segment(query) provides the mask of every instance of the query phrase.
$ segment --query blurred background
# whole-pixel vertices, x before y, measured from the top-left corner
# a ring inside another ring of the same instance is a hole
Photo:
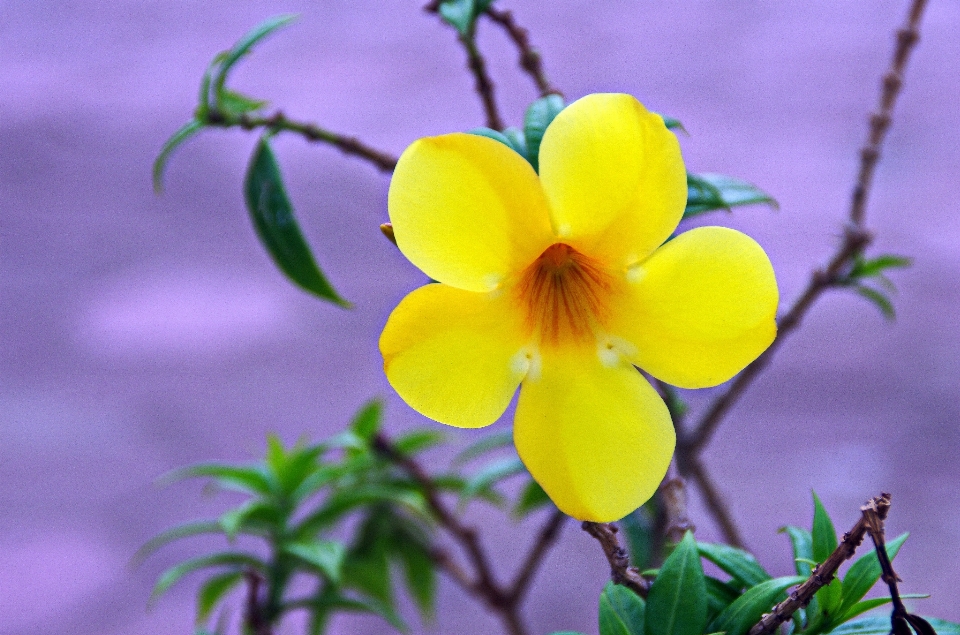
[[[0,633],[190,634],[195,584],[183,584],[147,613],[146,601],[157,572],[207,544],[173,546],[134,570],[128,559],[148,537],[177,522],[218,513],[231,500],[206,498],[195,482],[159,489],[154,479],[174,467],[205,459],[240,460],[257,456],[269,431],[289,441],[335,433],[368,397],[386,396],[388,432],[428,423],[390,393],[375,341],[395,302],[425,280],[376,229],[386,219],[387,176],[334,150],[282,135],[275,144],[302,226],[330,280],[356,307],[348,312],[314,300],[284,280],[255,238],[240,197],[242,175],[256,136],[237,131],[204,133],[173,157],[161,198],[150,187],[150,164],[164,140],[191,116],[201,74],[212,57],[265,17],[293,10],[301,20],[262,45],[232,76],[235,88],[270,101],[293,118],[310,120],[396,154],[419,136],[469,129],[484,122],[455,34],[413,1],[242,1],[6,0],[0,11]],[[775,576],[793,570],[783,524],[809,525],[815,488],[842,532],[856,520],[860,503],[883,490],[894,494],[888,532],[912,532],[897,561],[903,592],[933,594],[913,604],[920,613],[960,621],[956,576],[960,568],[960,368],[960,226],[956,198],[960,161],[960,4],[931,2],[879,168],[867,213],[877,237],[873,252],[911,255],[915,266],[892,274],[900,290],[895,324],[850,292],[827,295],[720,429],[705,457],[749,545]],[[683,3],[499,0],[530,31],[551,80],[571,99],[597,91],[631,92],[652,109],[680,118],[690,134],[680,139],[689,169],[744,177],[780,199],[780,212],[754,206],[711,219],[749,232],[765,247],[777,271],[784,303],[790,302],[838,242],[866,128],[906,5],[905,0],[783,2],[692,1]],[[570,522],[532,589],[528,612],[534,632],[572,629],[596,633],[596,597],[608,574],[594,541]],[[516,52],[499,29],[485,21],[478,30],[506,119],[515,126],[536,91],[516,67]],[[435,632],[488,633],[500,628],[456,588],[443,586]],[[489,546],[503,566],[524,549],[531,527],[489,526]],[[338,617],[330,632],[383,632],[381,621]],[[690,512],[703,540],[718,536],[696,498]],[[500,517],[479,507],[472,513],[477,523]]]

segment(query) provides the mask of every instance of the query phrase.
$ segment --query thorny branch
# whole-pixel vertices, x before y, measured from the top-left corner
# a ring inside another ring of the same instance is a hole
[[[642,597],[647,597],[651,583],[641,576],[639,570],[635,567],[630,566],[627,552],[620,544],[617,534],[619,530],[614,523],[599,523],[584,521],[581,526],[583,530],[592,536],[599,542],[610,565],[611,571],[611,580],[616,584],[626,586]]]
[[[748,635],[769,635],[775,632],[780,625],[789,620],[794,612],[808,604],[819,589],[829,584],[842,563],[852,557],[868,532],[873,536],[879,533],[882,541],[883,524],[890,506],[890,494],[884,493],[872,499],[861,508],[862,515],[852,529],[844,535],[842,541],[826,560],[815,567],[808,580],[791,593],[787,599],[778,604],[755,625],[750,630]],[[877,546],[878,557],[881,551],[886,558],[886,551]]]
[[[499,10],[491,5],[486,9],[485,14],[493,21],[503,27],[509,37],[516,45],[520,53],[519,62],[520,66],[533,80],[540,92],[541,97],[551,94],[563,95],[560,91],[550,83],[544,72],[541,56],[530,44],[528,31],[517,24],[510,10]]]
[[[314,124],[291,120],[280,110],[271,115],[256,117],[246,114],[235,116],[216,110],[211,110],[207,114],[204,124],[225,128],[238,127],[248,130],[261,128],[272,132],[283,131],[294,132],[313,142],[320,142],[335,146],[346,154],[364,159],[372,163],[381,171],[392,172],[396,166],[397,158],[367,145],[355,138],[331,132]]]
[[[722,394],[718,396],[702,416],[693,431],[680,437],[677,446],[678,465],[682,473],[697,466],[696,459],[709,442],[727,413],[770,362],[789,334],[794,331],[817,299],[828,289],[842,286],[846,272],[854,261],[871,242],[872,236],[864,225],[866,204],[883,141],[892,121],[892,112],[903,83],[903,76],[909,56],[919,38],[919,26],[927,0],[913,0],[905,24],[896,34],[896,44],[890,67],[883,77],[878,110],[869,117],[869,131],[867,141],[860,153],[861,160],[857,180],[852,193],[847,225],[840,245],[825,268],[814,271],[804,291],[779,321],[777,338],[763,354],[739,374]],[[711,506],[711,510],[722,525],[722,520],[717,514],[718,507]]]

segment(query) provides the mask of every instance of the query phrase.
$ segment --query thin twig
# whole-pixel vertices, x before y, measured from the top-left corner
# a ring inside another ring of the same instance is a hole
[[[614,523],[599,523],[584,521],[581,528],[592,536],[599,542],[610,565],[611,571],[611,580],[616,584],[626,586],[642,597],[646,597],[649,591],[650,583],[640,575],[639,570],[635,567],[630,566],[628,553],[620,544],[617,534],[619,530]]]
[[[490,128],[499,131],[503,130],[505,126],[499,113],[499,109],[496,101],[494,85],[487,72],[486,61],[476,45],[475,34],[475,21],[466,33],[458,33],[458,39],[467,54],[468,67],[475,79],[475,90],[481,101],[487,121],[486,125]],[[439,13],[440,1],[432,1],[425,6],[424,10],[431,13]]]
[[[558,538],[562,527],[568,516],[562,512],[555,510],[540,531],[531,549],[519,569],[516,578],[509,588],[508,594],[515,602],[519,603],[525,595],[539,566],[542,562],[546,553]]]
[[[727,544],[740,548],[744,548],[744,543],[741,533],[736,525],[722,496],[710,477],[699,457],[693,456],[686,458],[684,462],[678,461],[678,469],[681,473],[690,477],[702,493],[706,507],[714,518]]]
[[[910,54],[919,37],[919,26],[926,0],[913,0],[905,26],[897,32],[897,41],[891,65],[883,79],[878,112],[869,117],[870,129],[867,143],[861,152],[861,162],[856,184],[854,188],[848,217],[849,223],[840,246],[825,269],[815,271],[803,293],[780,321],[778,337],[766,352],[745,369],[733,382],[726,391],[717,398],[701,419],[695,430],[678,444],[678,451],[698,454],[709,441],[724,416],[768,363],[788,334],[795,329],[814,302],[825,290],[842,285],[846,269],[871,241],[871,235],[864,228],[865,207],[882,143],[892,120],[892,111],[903,82],[903,74]]]
[[[529,32],[524,28],[519,26],[516,22],[511,11],[507,10],[499,10],[491,5],[485,10],[485,14],[493,21],[503,27],[510,39],[514,42],[518,49],[520,66],[533,80],[542,97],[552,94],[563,95],[560,91],[550,83],[545,74],[543,68],[542,59],[538,51],[531,46],[529,39]]]
[[[878,526],[882,533],[882,525],[890,506],[890,494],[884,493],[872,499],[861,508],[861,517],[850,531],[844,535],[842,541],[824,562],[817,565],[808,579],[789,595],[787,599],[778,604],[755,625],[750,630],[748,635],[769,635],[775,632],[779,626],[790,619],[794,612],[808,604],[818,590],[831,582],[842,563],[852,557],[868,530],[872,535]]]
[[[367,145],[356,138],[338,134],[322,128],[314,124],[291,120],[280,110],[269,116],[257,117],[246,114],[235,116],[211,109],[203,123],[224,128],[238,127],[248,130],[262,128],[273,132],[280,131],[294,132],[313,142],[320,142],[335,146],[346,154],[364,159],[371,163],[383,172],[392,172],[396,166],[397,158]]]

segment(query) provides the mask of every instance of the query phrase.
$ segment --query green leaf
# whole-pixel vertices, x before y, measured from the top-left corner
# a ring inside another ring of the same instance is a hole
[[[486,127],[479,127],[469,130],[468,134],[490,138],[503,144],[516,152],[525,159],[528,159],[527,149],[521,132],[514,128],[509,128],[502,132]]]
[[[502,447],[510,446],[513,442],[512,430],[505,430],[503,431],[495,432],[482,437],[477,441],[467,446],[464,450],[457,454],[453,461],[454,465],[462,465],[473,459],[477,458]]]
[[[741,595],[740,591],[712,576],[705,576],[708,607],[708,623],[714,619],[734,601]]]
[[[285,14],[272,17],[262,22],[239,39],[232,48],[224,54],[212,81],[218,105],[221,100],[224,92],[223,88],[228,75],[235,63],[244,56],[258,43],[266,37],[281,28],[289,24],[298,17],[294,14]]]
[[[887,597],[880,597],[857,602],[844,611],[836,621],[838,623],[846,622],[859,615],[874,608],[878,607],[891,602],[893,598]],[[901,594],[901,599],[925,599],[931,596],[928,594]]]
[[[912,266],[912,259],[907,257],[899,256],[889,254],[885,254],[872,259],[866,259],[861,256],[857,257],[848,277],[852,278],[879,277],[886,269],[893,268],[904,268]]]
[[[283,545],[284,551],[319,569],[327,579],[336,584],[340,582],[346,551],[345,546],[339,542],[327,540],[315,540],[290,543]]]
[[[823,564],[837,547],[838,542],[833,523],[818,497],[814,491],[814,513],[812,535],[813,559],[817,562]],[[820,612],[827,620],[832,620],[836,615],[842,601],[842,587],[839,580],[835,579],[817,591],[816,596]]]
[[[809,531],[795,526],[786,526],[778,530],[782,533],[787,533],[791,542],[797,574],[808,578],[812,572],[812,567],[808,562],[814,560],[813,556],[812,537]]]
[[[845,623],[830,631],[829,635],[888,635],[891,631],[891,622],[889,616],[872,616]],[[935,630],[938,635],[960,635],[960,624],[950,622],[935,618],[925,618]]]
[[[777,578],[765,581],[748,589],[713,620],[708,627],[709,632],[724,631],[729,635],[745,635],[754,624],[779,601],[784,598],[786,589],[803,582],[804,578],[798,576]]]
[[[708,212],[716,210],[723,210],[730,211],[731,207],[755,204],[766,204],[776,209],[778,205],[775,199],[755,186],[745,181],[728,176],[708,173],[694,174],[688,173],[688,199],[683,218],[690,218]]]
[[[269,102],[261,100],[256,100],[225,88],[220,94],[219,109],[225,114],[229,116],[238,117],[244,114],[259,110],[267,106]]]
[[[264,529],[272,528],[282,524],[282,517],[276,508],[272,505],[263,501],[254,499],[247,501],[241,505],[222,514],[218,522],[223,532],[229,540],[233,540],[237,534],[249,529],[257,535],[268,533]],[[262,526],[259,530],[246,526],[258,523]]]
[[[893,304],[890,298],[882,292],[867,286],[861,285],[855,285],[853,288],[855,292],[872,303],[878,308],[885,318],[892,321],[896,316],[896,312]]]
[[[599,598],[599,635],[644,635],[644,619],[645,605],[643,599],[628,588],[608,582]]]
[[[550,504],[551,500],[540,485],[535,481],[531,479],[524,488],[512,512],[515,518],[523,518],[531,512],[535,510]]]
[[[138,550],[131,559],[132,566],[138,566],[151,555],[164,546],[180,539],[210,533],[222,533],[222,529],[217,521],[195,521],[176,526],[163,532],[152,538],[142,546]]]
[[[244,578],[243,572],[235,571],[211,577],[199,588],[197,599],[197,615],[196,620],[198,624],[207,620],[215,607],[224,597],[230,591]]]
[[[245,200],[259,238],[277,265],[292,281],[305,290],[317,296],[346,308],[350,306],[333,288],[318,267],[297,223],[292,206],[287,195],[277,163],[266,137],[262,137],[249,166],[245,182]]]
[[[173,134],[164,144],[153,165],[152,173],[153,187],[156,194],[162,193],[163,187],[163,177],[168,160],[174,151],[187,140],[195,135],[204,128],[204,123],[195,119],[187,123]]]
[[[396,611],[391,604],[378,601],[374,599],[354,599],[343,596],[339,596],[327,602],[329,607],[345,611],[373,614],[379,616],[386,621],[397,630],[404,633],[408,632],[409,628]]]
[[[558,631],[551,634],[549,635],[583,635],[585,634],[579,632],[573,631]]]
[[[266,570],[264,563],[254,556],[238,552],[220,552],[209,555],[197,557],[183,562],[167,569],[158,579],[152,592],[150,602],[153,603],[171,587],[183,577],[191,572],[210,567],[231,567],[236,570],[241,570],[251,568],[262,572]]]
[[[415,601],[424,619],[431,620],[434,614],[437,582],[434,562],[428,551],[424,546],[410,542],[393,551],[398,557],[401,563],[407,587],[411,596]]]
[[[488,490],[502,480],[516,475],[526,473],[526,468],[518,457],[507,457],[495,460],[485,466],[468,480],[460,496],[459,503],[461,507],[482,492]]]
[[[555,117],[566,107],[563,99],[560,95],[552,94],[540,98],[533,102],[526,110],[524,124],[524,135],[527,146],[527,156],[535,171],[539,171],[539,148],[546,130]]]
[[[656,500],[652,499],[642,506],[622,519],[618,524],[625,537],[632,565],[641,570],[650,566],[653,561],[653,546],[655,542],[655,529],[654,525]]]
[[[700,555],[716,565],[722,570],[732,576],[739,587],[751,587],[771,579],[770,575],[763,569],[754,556],[743,550],[725,545],[706,543],[697,543]]]
[[[651,587],[646,604],[645,635],[701,635],[706,624],[707,611],[706,584],[695,540],[691,532],[687,532],[682,540],[666,560],[660,569],[659,574]]]
[[[456,29],[461,36],[466,37],[472,36],[476,19],[489,5],[492,0],[444,0],[438,8],[441,18]]]
[[[385,546],[382,542],[377,542],[362,549],[349,552],[343,568],[343,581],[346,586],[356,589],[376,600],[383,605],[393,608],[393,596],[391,584],[390,568]]]
[[[656,114],[662,118],[667,129],[672,130],[679,130],[686,133],[686,129],[683,125],[678,119],[664,115],[660,113],[652,113]]]
[[[401,454],[408,455],[414,455],[420,452],[442,444],[447,440],[447,436],[444,432],[430,429],[421,429],[410,432],[395,439],[394,446]]]
[[[241,466],[222,463],[200,463],[176,469],[159,478],[160,484],[166,484],[189,478],[199,478],[208,477],[214,479],[217,485],[223,488],[253,495],[269,496],[273,491],[273,486],[268,476],[260,465]]]
[[[323,506],[303,519],[294,531],[294,535],[305,537],[311,536],[340,520],[343,516],[361,506],[385,503],[399,506],[425,519],[432,518],[426,508],[422,494],[395,486],[375,483],[369,483],[337,491],[326,500]]]
[[[875,551],[871,551],[857,560],[848,570],[842,582],[842,603],[838,612],[845,615],[848,609],[864,597],[880,578],[882,573],[881,567]],[[886,551],[891,561],[895,558],[900,548],[908,537],[909,533],[905,533],[886,543]]]
[[[383,402],[377,398],[366,403],[354,418],[350,426],[353,431],[361,438],[368,441],[378,432],[382,420]]]

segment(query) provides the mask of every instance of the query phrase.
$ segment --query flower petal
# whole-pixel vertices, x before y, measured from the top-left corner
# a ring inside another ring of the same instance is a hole
[[[582,98],[561,111],[546,131],[540,149],[540,178],[551,208],[555,230],[561,238],[583,252],[618,266],[632,264],[647,256],[667,239],[680,221],[687,199],[686,174],[677,139],[665,126],[660,116],[649,112],[634,97],[624,94],[594,94]]]
[[[553,240],[546,203],[536,175],[529,163],[512,150],[494,140],[474,135],[459,133],[421,139],[412,144],[401,156],[391,181],[388,200],[389,213],[398,246],[407,258],[430,277],[455,287],[473,291],[490,291],[509,274],[520,270],[534,260]]]
[[[380,339],[380,349],[384,359],[384,370],[391,385],[410,406],[427,417],[452,426],[471,428],[487,426],[503,414],[526,371],[527,357],[521,353],[524,344],[514,308],[503,299],[486,294],[464,291],[441,284],[428,284],[407,295],[389,317]]]
[[[536,378],[532,372],[523,382],[515,420],[514,438],[519,455],[535,479],[563,512],[580,520],[607,522],[619,519],[636,509],[653,495],[666,472],[675,446],[675,432],[665,404],[646,380],[631,366],[621,362],[612,366],[602,363],[595,351],[565,349],[544,357],[542,369]]]
[[[717,385],[729,379],[761,354],[775,338],[778,289],[771,263],[761,247],[752,239],[738,231],[721,227],[701,227],[682,234],[659,249],[634,272],[638,278],[617,310],[618,315],[610,331],[637,347],[630,356],[639,367],[665,382],[685,388],[699,388]]]

